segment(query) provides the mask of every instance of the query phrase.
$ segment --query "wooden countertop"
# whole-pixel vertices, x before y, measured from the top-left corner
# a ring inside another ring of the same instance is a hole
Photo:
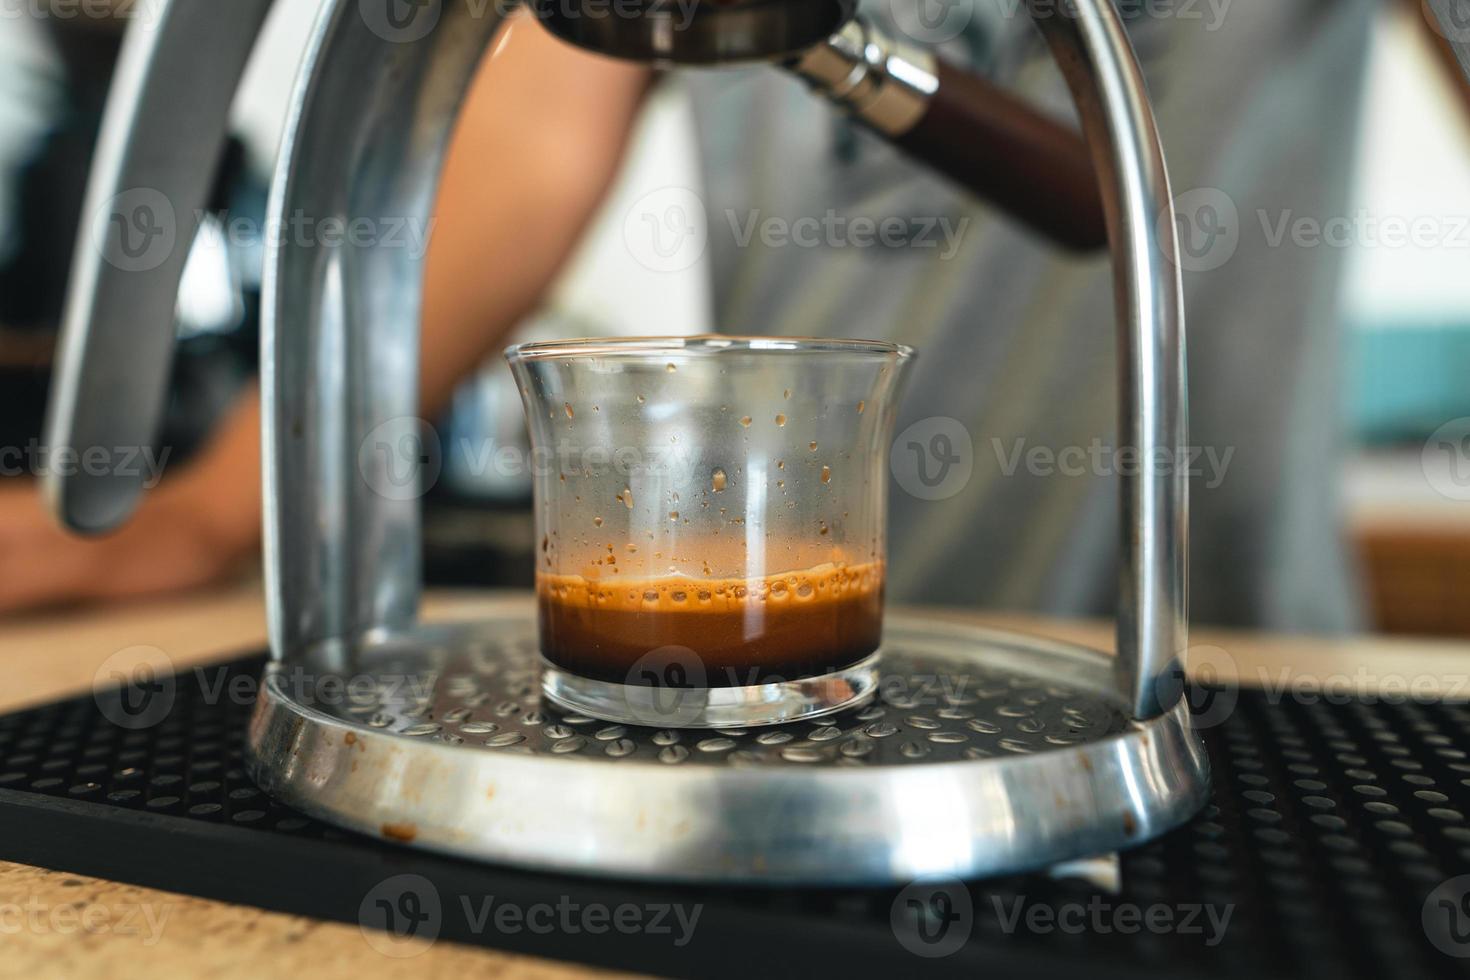
[[[412,959],[388,959],[374,949],[355,926],[260,910],[0,861],[0,932],[4,937],[4,971],[8,976],[49,978],[104,977],[120,980],[168,977],[255,978],[264,977],[372,977],[391,973],[426,980],[493,980],[500,977],[545,980],[619,976],[607,972],[439,941]]]
[[[0,862],[0,934],[4,934],[7,973],[37,977],[95,975],[112,977],[310,975],[360,976],[409,970],[416,976],[568,978],[612,975],[576,966],[441,942],[411,960],[390,960],[375,952],[355,926],[326,922]],[[156,602],[27,617],[0,626],[0,654],[6,665],[6,683],[0,686],[0,712],[87,691],[97,670],[110,655],[134,645],[161,649],[179,668],[231,657],[265,644],[264,610],[258,586],[242,587]],[[1190,668],[1250,685],[1296,691],[1320,687],[1335,692],[1401,689],[1470,697],[1470,644],[1374,637],[1333,640],[1196,629],[1192,637]],[[1003,626],[1112,649],[1107,624],[932,611],[926,614]],[[453,618],[473,612],[477,597],[461,593],[431,597],[428,618]]]

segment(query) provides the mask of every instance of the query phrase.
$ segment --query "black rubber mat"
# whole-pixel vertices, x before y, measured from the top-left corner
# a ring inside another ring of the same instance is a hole
[[[1171,976],[1415,978],[1470,975],[1470,711],[1464,704],[1274,698],[1260,691],[1193,692],[1214,767],[1214,801],[1191,825],[1122,855],[1121,890],[1112,894],[1080,880],[1037,875],[970,883],[924,882],[902,890],[770,890],[669,887],[536,874],[446,859],[335,830],[269,801],[244,775],[241,746],[262,657],[178,674],[159,718],[141,718],[147,699],[81,697],[0,718],[0,858],[323,918],[393,928],[392,953],[435,939],[473,943],[556,958],[671,975],[832,977],[838,970],[876,976],[930,974],[1103,978],[1149,971]],[[381,945],[385,936],[367,928],[363,941]]]

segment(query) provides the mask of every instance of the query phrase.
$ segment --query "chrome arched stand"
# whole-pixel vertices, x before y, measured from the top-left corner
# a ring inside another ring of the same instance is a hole
[[[268,255],[264,343],[267,565],[273,658],[248,738],[253,777],[276,798],[322,819],[420,848],[534,868],[669,880],[832,883],[895,882],[933,874],[972,876],[1021,870],[1126,847],[1184,823],[1206,800],[1209,764],[1183,704],[1179,660],[1185,642],[1186,485],[1176,466],[1124,477],[1117,656],[1009,634],[893,616],[887,635],[880,700],[816,724],[704,733],[627,728],[563,714],[540,702],[530,600],[487,601],[473,623],[421,626],[417,501],[385,495],[387,459],[359,449],[415,413],[421,262],[405,248],[320,248],[283,238]],[[414,33],[370,27],[358,0],[335,0],[321,16],[296,93],[270,209],[282,228],[297,214],[349,223],[355,216],[426,221],[451,123],[477,62],[500,24],[494,8],[445,0],[432,31]],[[1102,178],[1115,272],[1120,374],[1120,444],[1138,448],[1141,459],[1177,458],[1186,434],[1181,296],[1168,180],[1142,78],[1116,12],[1106,0],[1078,0],[1064,9],[1041,0],[1033,9],[1072,88]],[[51,438],[62,445],[108,444],[105,418],[74,411],[82,391],[122,387],[99,339],[130,329],[102,298],[119,289],[117,269],[80,250],[89,297],[73,302]],[[128,135],[176,89],[158,82],[182,53],[142,40],[131,42],[130,73],[109,114],[107,164],[94,177],[88,214],[147,178],[191,200],[186,176],[149,157]],[[91,485],[78,476],[51,489],[70,521],[94,527],[127,512],[136,487]],[[169,0],[158,31],[188,37],[186,18],[223,17],[218,5]],[[247,48],[263,4],[230,3]],[[159,308],[161,285],[141,297]]]

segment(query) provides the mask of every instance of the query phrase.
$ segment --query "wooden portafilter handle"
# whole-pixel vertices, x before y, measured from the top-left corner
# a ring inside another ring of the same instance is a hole
[[[1108,241],[1099,183],[1083,136],[986,80],[938,59],[933,53],[897,43],[857,17],[831,38],[787,63],[787,67],[894,144],[1028,226],[1067,247],[1081,251],[1103,248]]]

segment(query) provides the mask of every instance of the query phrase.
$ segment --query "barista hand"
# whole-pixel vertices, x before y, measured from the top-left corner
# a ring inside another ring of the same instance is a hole
[[[519,14],[496,43],[473,83],[446,162],[426,265],[421,372],[422,414],[432,418],[446,403],[458,381],[477,368],[535,306],[571,252],[611,183],[650,77],[646,69],[590,55],[555,40],[529,18]],[[55,527],[31,485],[0,486],[0,611],[61,602],[165,592],[207,584],[233,571],[257,548],[260,532],[259,409],[254,393],[237,405],[203,456],[149,490],[131,523],[112,535],[96,540],[74,539]]]
[[[134,518],[116,533],[95,539],[76,537],[62,530],[45,510],[37,489],[29,482],[0,485],[0,614],[27,607],[77,601],[113,599],[178,590],[207,584],[239,569],[254,552],[259,535],[260,486],[258,401],[253,393],[237,404],[208,447],[186,468],[167,474],[157,488],[149,492]]]

